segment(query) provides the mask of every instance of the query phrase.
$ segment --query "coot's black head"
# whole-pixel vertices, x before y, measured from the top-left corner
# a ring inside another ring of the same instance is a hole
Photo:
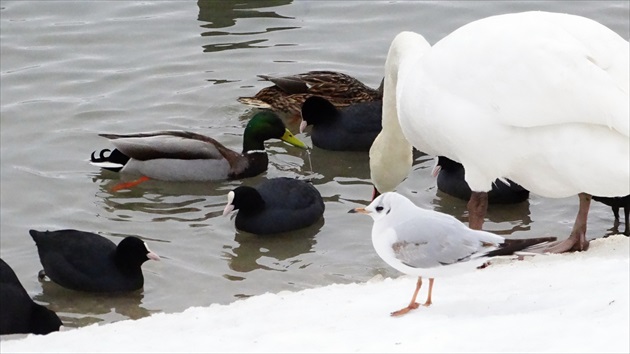
[[[146,261],[150,259],[155,260],[160,260],[159,256],[151,251],[150,250],[144,241],[136,237],[130,236],[123,239],[117,246],[116,257],[118,264],[133,267],[139,267]]]
[[[232,210],[239,210],[246,213],[256,212],[262,210],[265,206],[265,202],[259,192],[255,188],[248,186],[239,186],[232,191],[228,193],[228,204],[231,204],[233,206]]]
[[[317,96],[311,96],[304,101],[301,112],[304,125],[304,127],[300,126],[300,131],[302,131],[306,125],[312,125],[323,124],[327,122],[331,122],[339,115],[339,111],[331,102],[324,98]]]

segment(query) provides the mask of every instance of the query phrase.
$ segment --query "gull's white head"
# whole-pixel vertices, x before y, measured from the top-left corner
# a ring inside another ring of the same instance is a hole
[[[376,198],[365,208],[358,208],[350,210],[351,213],[359,213],[366,214],[372,217],[376,222],[385,218],[391,219],[404,214],[416,206],[409,199],[402,195],[395,192],[388,192],[382,194]]]

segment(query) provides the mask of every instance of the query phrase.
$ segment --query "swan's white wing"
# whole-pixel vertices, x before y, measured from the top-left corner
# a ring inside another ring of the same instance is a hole
[[[433,97],[466,97],[468,104],[483,108],[486,113],[482,116],[505,125],[517,127],[536,127],[563,124],[589,124],[606,126],[628,136],[630,128],[628,96],[629,88],[628,56],[630,51],[628,42],[606,27],[594,21],[582,17],[554,13],[529,12],[507,16],[495,16],[471,23],[462,27],[435,44],[422,60],[423,71],[427,81],[432,82]],[[513,23],[520,22],[520,26]]]
[[[628,160],[630,149],[630,103],[628,93],[629,50],[628,42],[608,28],[591,20],[573,15],[536,12],[528,12],[490,17],[465,25],[428,49],[420,35],[406,34],[392,43],[393,64],[386,71],[397,73],[396,104],[401,131],[409,142],[424,153],[447,156],[460,162],[465,166],[467,183],[474,191],[489,191],[495,178],[509,178],[533,193],[549,197],[565,197],[582,192],[604,196],[622,196],[630,193]],[[390,166],[393,162],[379,162],[377,153],[371,153],[372,177],[384,180],[379,174],[379,164]],[[384,173],[403,172],[407,166],[389,167]],[[390,111],[387,88],[383,112]],[[391,122],[383,115],[384,131]],[[377,145],[378,137],[373,147],[383,148],[389,140]],[[398,137],[391,133],[390,141]]]

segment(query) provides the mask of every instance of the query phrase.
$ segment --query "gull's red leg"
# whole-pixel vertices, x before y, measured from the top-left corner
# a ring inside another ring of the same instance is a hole
[[[432,290],[434,282],[434,278],[429,278],[429,289],[427,298],[424,304],[422,305],[427,307],[430,306],[432,303],[432,298],[431,300],[432,294]]]
[[[399,316],[405,314],[411,310],[416,309],[420,306],[419,305],[416,301],[417,296],[422,284],[422,277],[418,277],[417,285],[410,303],[408,306],[400,310],[391,313],[391,316]]]

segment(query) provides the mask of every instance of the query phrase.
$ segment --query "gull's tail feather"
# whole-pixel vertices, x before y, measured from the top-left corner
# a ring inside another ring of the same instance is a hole
[[[539,237],[541,238],[518,239],[507,239],[496,249],[483,255],[486,257],[502,256],[511,255],[522,251],[527,252],[531,252],[536,253],[536,249],[541,245],[544,245],[550,242],[556,241],[558,239],[555,237]]]

